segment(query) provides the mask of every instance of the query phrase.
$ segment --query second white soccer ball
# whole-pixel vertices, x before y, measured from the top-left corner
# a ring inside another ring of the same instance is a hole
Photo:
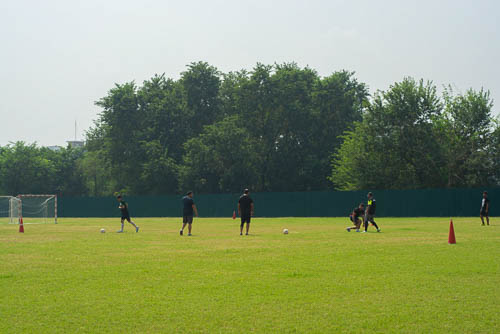
[[[283,234],[288,234],[289,233],[288,229],[285,228],[283,231]]]
[[[100,232],[103,233],[105,233],[106,232],[104,228],[101,228]]]

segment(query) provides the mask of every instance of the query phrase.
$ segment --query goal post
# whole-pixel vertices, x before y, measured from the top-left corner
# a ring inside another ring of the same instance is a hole
[[[0,224],[17,224],[19,223],[21,204],[21,200],[16,197],[12,196],[0,196]]]
[[[19,216],[23,218],[23,224],[50,223],[57,224],[57,195],[51,194],[21,194],[16,197],[20,200],[20,209]]]

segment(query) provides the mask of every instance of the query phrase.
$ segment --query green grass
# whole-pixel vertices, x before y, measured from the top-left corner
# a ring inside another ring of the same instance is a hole
[[[454,220],[457,245],[447,245],[449,220],[440,218],[378,218],[383,233],[348,233],[344,230],[347,225],[347,218],[305,218],[253,219],[250,237],[239,236],[238,222],[231,219],[194,219],[194,237],[178,236],[179,218],[154,219],[136,218],[142,230],[137,235],[128,224],[124,234],[111,233],[119,228],[119,219],[61,219],[59,225],[27,225],[25,234],[17,233],[17,226],[0,224],[0,333],[7,333],[247,333],[332,333],[336,332],[365,333],[500,333],[500,219],[492,219],[492,226],[481,227],[477,218],[459,218]],[[280,233],[286,226],[290,231],[289,236]],[[98,233],[103,226],[108,233]]]

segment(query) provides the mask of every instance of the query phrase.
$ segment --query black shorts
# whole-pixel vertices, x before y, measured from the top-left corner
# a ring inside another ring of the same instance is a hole
[[[369,214],[369,213],[365,215],[365,222],[374,222],[374,219],[375,215],[373,214]]]
[[[193,216],[183,216],[183,223],[186,224],[186,223],[188,224],[192,224],[193,220]]]
[[[250,224],[251,220],[251,216],[246,216],[248,217],[241,217],[241,223],[242,225],[246,223]]]
[[[126,214],[122,214],[121,218],[122,222],[124,220],[130,221],[130,215],[128,214],[124,215]]]
[[[481,210],[480,213],[480,215],[487,217],[488,217],[489,214],[488,213],[486,210]]]

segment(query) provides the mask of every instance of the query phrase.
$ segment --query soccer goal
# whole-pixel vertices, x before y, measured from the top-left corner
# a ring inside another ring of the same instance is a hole
[[[0,224],[18,224],[19,222],[21,203],[20,199],[12,196],[0,196]]]
[[[20,200],[20,210],[19,214],[23,219],[23,224],[49,223],[53,223],[57,224],[57,195],[43,195],[25,194],[21,194],[16,197]]]

